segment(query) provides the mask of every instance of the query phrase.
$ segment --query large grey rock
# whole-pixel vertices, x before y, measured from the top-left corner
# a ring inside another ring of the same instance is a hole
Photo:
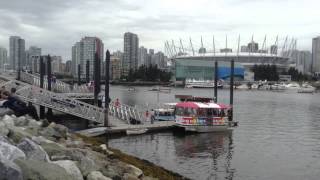
[[[3,142],[0,141],[0,159],[5,159],[11,161],[12,161],[18,158],[22,158],[25,159],[26,157],[25,153],[18,148],[14,146],[7,143]]]
[[[41,161],[27,160],[18,159],[14,161],[21,169],[23,173],[23,179],[42,180],[73,180],[73,179],[65,170],[65,169],[55,164]]]
[[[27,137],[27,138],[31,138],[33,135],[30,133],[26,131],[26,128],[20,127],[9,127],[9,132],[8,136],[13,142],[18,143],[24,138]]]
[[[56,161],[52,162],[52,163],[56,164],[65,169],[68,174],[75,180],[83,180],[83,177],[79,169],[73,161],[67,160],[59,160],[61,161]]]
[[[17,126],[27,126],[29,122],[29,121],[25,116],[21,116],[15,119],[14,120],[14,125]]]
[[[53,123],[52,123],[47,127],[39,133],[43,136],[48,137],[50,138],[51,137],[58,139],[62,138],[66,139],[67,137],[68,130],[65,126]]]
[[[143,171],[136,167],[132,165],[128,164],[127,163],[124,167],[126,173],[130,174],[138,178],[141,178],[143,175]]]
[[[41,127],[42,126],[42,122],[41,121],[37,121],[33,119],[28,119],[28,123],[29,121],[28,126],[29,127]]]
[[[7,136],[0,135],[0,142],[4,142],[9,144],[13,144],[12,143],[8,138]]]
[[[100,147],[107,155],[113,155],[114,153],[107,148],[106,144],[101,144]]]
[[[22,173],[20,168],[15,164],[11,161],[4,159],[3,160],[0,156],[0,179],[3,180],[22,180]]]
[[[113,179],[104,176],[101,172],[97,171],[93,171],[89,173],[87,177],[87,180],[111,180]]]
[[[48,154],[46,153],[42,147],[31,140],[27,138],[25,138],[16,146],[20,149],[25,153],[27,158],[30,159],[39,161],[50,162]]]
[[[5,124],[6,124],[7,127],[11,127],[14,126],[14,122],[15,118],[11,116],[7,115],[6,115],[2,118],[2,122]]]
[[[4,122],[0,121],[0,135],[5,136],[7,136],[9,134],[9,130]]]
[[[136,177],[137,176],[127,173],[126,172],[123,176],[123,180],[140,180],[140,179]]]
[[[13,114],[13,111],[11,109],[7,108],[0,108],[0,115],[1,117],[5,115],[9,115]]]
[[[42,136],[33,136],[31,139],[31,140],[40,145],[46,143],[53,143],[58,144],[53,141],[47,139]]]

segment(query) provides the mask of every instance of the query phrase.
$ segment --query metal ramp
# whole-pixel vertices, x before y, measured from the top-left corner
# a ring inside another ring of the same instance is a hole
[[[9,90],[13,87],[17,89],[16,94],[22,99],[26,101],[34,104],[39,105],[69,114],[92,121],[103,124],[104,122],[104,109],[99,107],[88,104],[70,97],[68,94],[62,93],[57,93],[40,88],[36,86],[30,85],[24,82],[19,81],[0,76],[0,86],[5,86],[6,89]],[[109,104],[109,115],[116,117],[119,121],[123,120],[126,124],[130,124],[130,120],[134,119],[142,122],[142,113],[138,111],[138,109],[125,105],[120,105],[116,106],[113,102]],[[82,93],[71,93],[75,98]],[[119,123],[113,123],[116,124],[122,124],[123,122]],[[35,77],[33,76],[26,76],[29,77]],[[35,78],[32,79],[33,83]],[[26,75],[27,73],[23,74]]]
[[[63,93],[91,93],[92,95],[93,90],[89,89],[88,87],[84,85],[80,86],[76,85],[71,85],[59,80],[55,80],[55,82],[52,82],[52,90],[56,92]],[[22,81],[35,86],[40,86],[40,79],[39,75],[36,75],[25,72],[21,72],[21,81]],[[44,87],[45,89],[48,87],[48,83],[47,78],[44,78]]]
[[[113,102],[110,102],[109,107],[109,114],[120,119],[126,121],[129,125],[131,119],[135,119],[136,120],[141,122],[139,123],[143,123],[144,122],[142,117],[143,117],[141,112],[139,112],[137,108],[123,104],[119,105],[114,105],[117,103]]]

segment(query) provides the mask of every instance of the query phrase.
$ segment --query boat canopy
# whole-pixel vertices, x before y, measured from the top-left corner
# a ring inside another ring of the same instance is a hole
[[[226,109],[226,105],[219,104],[213,103],[209,102],[211,103],[194,102],[181,102],[176,104],[176,107],[188,108],[192,108],[196,109],[201,108],[205,108],[203,109],[209,108]]]

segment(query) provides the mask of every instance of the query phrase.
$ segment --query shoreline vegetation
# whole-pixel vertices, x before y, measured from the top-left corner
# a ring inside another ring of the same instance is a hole
[[[54,180],[58,179],[71,180],[108,180],[112,179],[127,180],[153,180],[157,179],[169,180],[188,179],[178,174],[165,169],[145,160],[140,159],[126,154],[119,150],[107,147],[102,138],[89,138],[69,131],[67,127],[53,122],[49,124],[44,121],[37,121],[27,116],[23,116],[17,117],[13,115],[4,115],[0,120],[0,177],[5,179],[12,180],[32,179],[41,180]]]

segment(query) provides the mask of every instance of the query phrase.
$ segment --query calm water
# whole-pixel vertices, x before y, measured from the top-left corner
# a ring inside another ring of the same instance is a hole
[[[254,180],[258,179],[267,180],[273,179],[290,180],[313,179],[320,180],[320,94],[300,94],[293,92],[240,91],[235,91],[234,108],[234,118],[241,124],[230,133],[212,133],[183,135],[172,132],[166,132],[134,136],[128,136],[110,140],[109,145],[130,154],[150,161],[192,179],[202,180],[209,179],[227,179]],[[123,102],[129,104],[135,104],[146,107],[156,107],[158,100],[157,93],[148,91],[146,87],[138,87],[136,92],[128,92],[125,87],[117,86],[111,88],[111,98],[118,98]],[[175,89],[169,94],[159,93],[159,102],[175,102],[174,94],[186,94],[202,96],[212,96],[214,90],[204,89]],[[228,102],[228,90],[219,90],[219,102]]]

